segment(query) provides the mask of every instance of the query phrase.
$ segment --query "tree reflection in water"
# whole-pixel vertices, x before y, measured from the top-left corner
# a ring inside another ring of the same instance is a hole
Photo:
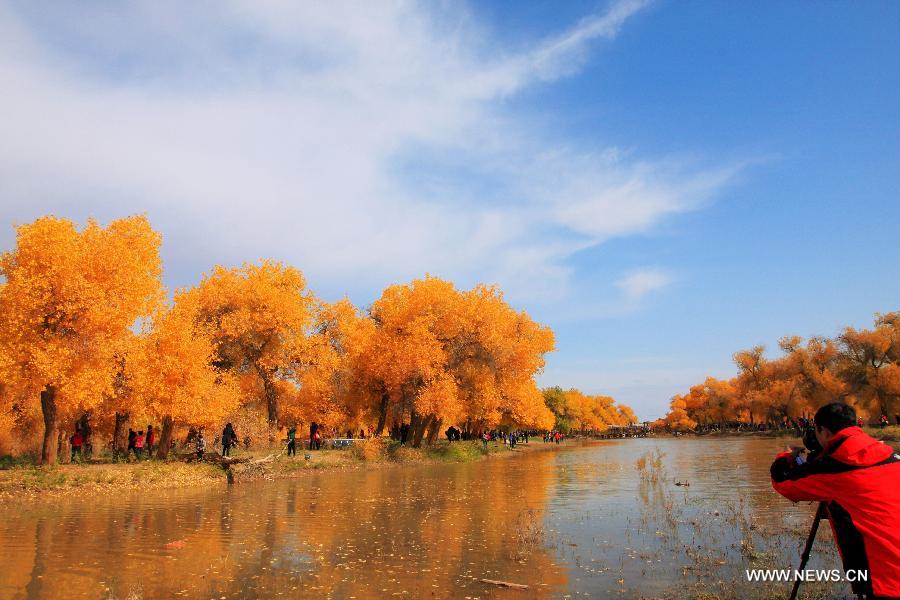
[[[0,597],[235,597],[316,595],[367,598],[397,595],[413,597],[525,597],[521,591],[500,589],[478,581],[483,578],[530,585],[527,597],[558,597],[562,595],[680,597],[709,593],[722,597],[760,597],[785,590],[749,587],[743,577],[746,567],[794,567],[812,515],[811,506],[789,504],[770,489],[768,464],[785,439],[659,439],[604,440],[578,447],[468,464],[438,464],[308,472],[293,480],[249,482],[215,488],[128,494],[5,507],[0,526]],[[839,564],[826,528],[822,528],[810,567],[834,568]]]

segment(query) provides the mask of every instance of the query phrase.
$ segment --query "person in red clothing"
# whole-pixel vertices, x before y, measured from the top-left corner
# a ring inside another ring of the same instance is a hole
[[[900,598],[900,456],[889,445],[868,436],[856,424],[856,412],[844,403],[833,403],[822,407],[815,415],[815,435],[823,450],[811,454],[808,460],[799,465],[796,459],[799,449],[789,450],[778,455],[771,466],[772,484],[777,492],[793,501],[818,501],[826,503],[828,517],[842,558],[844,571],[863,570],[868,572],[868,581],[851,583],[855,594],[870,598]]]
[[[75,462],[76,455],[80,457],[82,449],[83,441],[83,437],[80,430],[76,428],[74,435],[70,438],[71,446],[71,462]]]
[[[145,440],[144,433],[143,431],[139,431],[135,439],[134,451],[136,459],[140,459],[142,456]]]

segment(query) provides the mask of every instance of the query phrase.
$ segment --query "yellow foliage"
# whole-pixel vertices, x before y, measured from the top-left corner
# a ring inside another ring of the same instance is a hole
[[[847,328],[835,339],[814,337],[805,342],[799,336],[786,336],[778,343],[784,355],[776,359],[767,359],[761,346],[734,354],[738,375],[727,382],[709,378],[704,384],[692,387],[687,395],[675,397],[664,423],[672,429],[691,429],[698,425],[708,426],[735,423],[782,425],[786,420],[804,416],[810,418],[817,408],[828,403],[842,401],[852,404],[863,418],[875,419],[883,415],[890,417],[900,412],[900,313],[876,314],[875,327],[869,331]]]
[[[625,426],[636,424],[638,420],[630,406],[622,404],[616,404],[614,399],[608,396],[598,395],[588,395],[576,389],[563,390],[556,387],[544,389],[543,396],[545,405],[551,410],[556,422],[555,426],[563,431],[574,430],[583,432],[592,431],[596,432],[605,430],[611,426]],[[549,426],[543,425],[537,425],[541,428],[548,429],[554,426],[552,422]]]
[[[472,290],[460,292],[449,282],[429,276],[406,285],[389,286],[369,311],[376,328],[369,338],[373,350],[362,357],[359,367],[379,414],[379,424],[390,418],[403,421],[407,413],[415,423],[420,416],[422,426],[431,423],[466,423],[473,430],[496,425],[506,418],[527,427],[551,422],[552,418],[534,384],[534,377],[544,367],[544,355],[554,349],[552,332],[509,306],[495,287],[477,286]]]
[[[195,308],[196,324],[211,340],[215,353],[215,364],[236,376],[256,378],[262,387],[262,397],[257,399],[265,406],[270,424],[274,426],[279,422],[279,404],[284,396],[295,391],[293,387],[284,383],[291,381],[295,370],[302,365],[308,349],[307,332],[312,323],[315,298],[305,289],[305,281],[300,271],[273,261],[263,262],[230,269],[218,266],[195,287],[180,294]]]
[[[59,422],[71,421],[82,412],[97,406],[111,393],[117,355],[138,319],[148,316],[160,305],[163,295],[159,254],[160,238],[143,215],[114,221],[105,229],[92,220],[80,232],[71,221],[46,216],[16,229],[16,248],[0,256],[0,273],[6,280],[0,291],[0,365],[3,379],[22,397],[36,403],[40,392],[45,395],[44,414],[50,423],[41,460],[55,462],[55,440],[49,441]]]
[[[321,303],[308,291],[301,271],[271,260],[234,268],[216,267],[195,287],[178,291],[168,306],[161,283],[160,238],[142,215],[114,221],[105,228],[90,220],[81,231],[70,221],[47,216],[17,229],[16,248],[0,256],[0,436],[12,430],[23,434],[38,426],[41,413],[45,418],[45,455],[58,430],[89,413],[107,431],[114,415],[165,422],[168,429],[218,426],[226,419],[263,410],[271,433],[282,422],[317,422],[333,430],[412,421],[419,438],[454,423],[473,431],[509,422],[525,427],[552,427],[555,419],[534,382],[555,342],[552,331],[506,303],[497,287],[481,285],[461,292],[450,282],[428,276],[403,285],[390,285],[365,314],[345,300],[332,304]],[[600,402],[586,423],[625,422],[634,415],[609,401]]]
[[[198,426],[217,426],[223,418],[237,408],[240,388],[234,375],[213,366],[216,356],[212,338],[208,331],[198,326],[196,297],[182,293],[176,296],[174,307],[154,319],[150,332],[141,341],[128,365],[130,379],[136,404],[144,407],[156,418],[172,417],[176,423]]]

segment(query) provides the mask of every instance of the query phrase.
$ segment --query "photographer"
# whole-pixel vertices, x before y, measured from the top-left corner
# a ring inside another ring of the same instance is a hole
[[[814,427],[803,437],[806,446],[821,446],[804,461],[801,457],[802,449],[796,448],[779,454],[771,467],[773,486],[778,493],[795,502],[803,500],[827,502],[827,511],[843,562],[845,572],[858,569],[868,571],[868,581],[852,583],[854,593],[871,598],[900,597],[900,457],[890,446],[866,435],[856,424],[856,412],[844,403],[833,403],[819,408],[814,419]]]

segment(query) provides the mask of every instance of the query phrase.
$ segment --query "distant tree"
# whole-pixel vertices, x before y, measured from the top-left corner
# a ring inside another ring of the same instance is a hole
[[[874,416],[882,414],[892,415],[900,412],[900,312],[876,314],[875,327],[871,330],[859,330],[849,327],[842,332],[838,339],[841,355],[839,368],[841,376],[848,386],[848,391],[852,398]]]
[[[687,394],[672,398],[670,410],[663,422],[667,427],[675,429],[690,429],[697,424],[731,421],[779,425],[801,416],[809,416],[819,407],[830,402],[845,401],[855,405],[860,413],[872,416],[895,415],[900,411],[900,311],[876,315],[874,329],[846,328],[835,340],[814,336],[805,343],[799,336],[785,336],[778,342],[784,356],[771,360],[766,358],[762,345],[736,353],[734,359],[738,369],[738,375],[727,382],[709,378],[701,385],[692,386]]]

